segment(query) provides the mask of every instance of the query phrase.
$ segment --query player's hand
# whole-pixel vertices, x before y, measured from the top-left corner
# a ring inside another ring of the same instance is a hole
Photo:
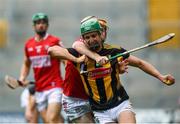
[[[100,56],[96,58],[96,63],[100,65],[102,65],[106,64],[109,60],[106,56]]]
[[[27,80],[17,80],[21,82],[21,86],[24,87],[25,87],[31,83]]]
[[[85,61],[86,56],[85,55],[81,55],[83,56],[79,57],[76,59],[76,63],[80,63]]]
[[[168,74],[169,75],[164,75],[163,78],[162,82],[167,85],[169,85],[169,86],[174,84],[175,83],[175,79],[172,75]]]
[[[127,59],[124,60],[119,62],[118,61],[119,69],[119,73],[122,74],[126,72],[127,73],[128,73],[127,68],[128,70],[128,65],[129,63]]]

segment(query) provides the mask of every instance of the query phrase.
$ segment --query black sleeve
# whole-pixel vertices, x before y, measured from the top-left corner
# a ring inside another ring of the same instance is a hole
[[[68,52],[74,56],[77,57],[79,57],[79,53],[73,48],[67,48]]]
[[[129,53],[124,55],[123,54],[123,59],[127,59],[130,55]],[[123,53],[127,51],[126,49],[122,48],[120,48],[120,53]]]

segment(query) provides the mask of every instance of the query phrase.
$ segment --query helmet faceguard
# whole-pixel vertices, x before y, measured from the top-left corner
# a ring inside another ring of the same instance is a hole
[[[48,17],[45,13],[37,13],[33,15],[32,20],[34,24],[38,21],[40,20],[44,20],[48,25],[48,20],[49,22]]]

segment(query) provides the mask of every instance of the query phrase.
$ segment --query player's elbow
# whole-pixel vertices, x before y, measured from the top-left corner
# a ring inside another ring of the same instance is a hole
[[[86,47],[84,43],[82,42],[74,42],[72,46],[72,48],[77,49],[75,50],[80,50],[78,49],[82,48]]]

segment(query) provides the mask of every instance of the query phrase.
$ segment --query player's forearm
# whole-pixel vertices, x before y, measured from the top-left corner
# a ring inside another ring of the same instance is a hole
[[[33,95],[29,95],[28,99],[29,97],[28,101],[30,102],[28,102],[29,108],[32,112],[34,110],[36,106],[35,99]]]
[[[48,52],[52,57],[56,57],[56,58],[69,60],[75,62],[77,62],[77,58],[70,54],[67,49],[63,48],[59,46],[53,46],[49,48],[48,47]]]
[[[162,79],[163,76],[153,65],[143,60],[133,56],[130,56],[128,59],[130,65],[133,66],[137,67],[148,74],[157,78],[162,81],[163,77]]]
[[[145,61],[143,61],[139,68],[145,72],[155,77],[161,81],[163,83],[167,85],[173,85],[175,82],[175,78],[171,75],[170,74],[166,75],[162,75],[154,66],[149,63]]]
[[[145,61],[142,61],[140,65],[139,66],[140,69],[149,74],[159,79],[160,80],[162,80],[162,76],[163,76],[154,66],[149,63]]]
[[[19,79],[21,81],[25,81],[28,75],[29,75],[30,69],[30,63],[24,62],[21,68]]]
[[[91,51],[87,48],[83,42],[76,42],[73,44],[73,48],[77,50],[80,54],[85,55],[94,60],[95,60],[99,57],[101,56],[96,53]]]

